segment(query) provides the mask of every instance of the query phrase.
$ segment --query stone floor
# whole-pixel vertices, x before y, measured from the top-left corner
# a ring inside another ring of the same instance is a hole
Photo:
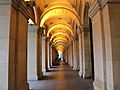
[[[39,81],[29,81],[30,90],[94,90],[92,84],[92,80],[88,79],[85,80],[80,78],[77,71],[73,71],[71,68],[66,65],[62,65],[60,66],[52,67],[49,71],[49,72],[44,73],[44,79]]]

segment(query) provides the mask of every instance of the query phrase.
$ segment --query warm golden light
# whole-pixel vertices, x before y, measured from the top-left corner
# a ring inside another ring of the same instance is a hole
[[[59,28],[60,28],[65,31],[69,31],[73,37],[73,32],[71,27],[64,24],[58,24],[60,23],[56,24],[53,26],[49,28],[51,29],[48,29],[47,37],[49,37],[49,33]]]
[[[59,51],[63,52],[64,50],[64,46],[60,45],[58,45],[57,47],[56,45],[56,50]]]
[[[24,0],[25,2],[30,1],[32,0]]]
[[[67,42],[68,42],[68,40],[64,38],[58,37],[59,38],[55,38],[53,41],[54,44],[57,40],[58,41],[61,40]]]
[[[70,7],[66,6],[60,4],[58,8],[58,4],[55,4],[51,6],[47,6],[50,7],[46,9],[42,15],[40,19],[41,19],[40,26],[41,28],[47,20],[51,18],[57,17],[66,18],[70,17],[71,18],[75,21],[78,26],[80,26],[80,19],[74,8],[71,8],[71,5]]]
[[[53,35],[52,36],[50,39],[50,41],[56,36],[62,36],[60,37],[65,36],[70,40],[70,37],[65,33],[59,32],[57,33],[56,33]]]

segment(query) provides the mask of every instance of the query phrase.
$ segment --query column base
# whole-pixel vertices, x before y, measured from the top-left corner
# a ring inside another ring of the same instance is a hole
[[[28,80],[37,80],[38,76],[36,75],[32,75],[34,76],[28,76]]]
[[[92,75],[88,73],[83,73],[83,77],[84,79],[91,78],[92,78]]]
[[[78,71],[79,71],[79,68],[77,67],[73,67],[73,70]]]
[[[20,90],[29,90],[29,86],[28,82],[23,82],[22,87]]]
[[[43,76],[43,72],[41,72],[41,74],[37,76],[38,80],[42,80]]]
[[[104,88],[104,84],[102,82],[94,81],[93,84],[94,90],[108,90]]]
[[[83,77],[83,74],[80,70],[79,72],[79,76],[82,77]]]

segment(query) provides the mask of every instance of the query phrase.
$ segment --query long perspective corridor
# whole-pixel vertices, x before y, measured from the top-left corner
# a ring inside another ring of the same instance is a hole
[[[78,72],[72,70],[72,68],[71,68],[66,65],[61,65],[59,66],[53,66],[49,71],[44,74],[44,76],[43,80],[37,81],[38,80],[29,81],[30,89],[31,90],[94,90],[93,87],[92,83],[92,79],[86,79],[86,80],[79,77]]]
[[[120,0],[0,0],[0,90],[120,90]]]

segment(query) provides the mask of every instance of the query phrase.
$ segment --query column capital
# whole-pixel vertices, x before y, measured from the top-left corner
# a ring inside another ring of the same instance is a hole
[[[48,38],[46,36],[42,36],[42,40],[46,40]]]
[[[81,26],[77,29],[77,33],[78,35],[82,33],[83,32],[89,32],[89,26],[87,25],[83,25]]]
[[[37,32],[38,26],[34,25],[28,25],[29,30],[28,28],[29,31]]]
[[[42,36],[42,31],[40,27],[38,27],[37,32],[37,34]]]
[[[82,28],[80,27],[77,28],[77,33],[78,35],[82,32]]]
[[[83,25],[82,28],[82,32],[89,32],[89,26],[87,25]]]

